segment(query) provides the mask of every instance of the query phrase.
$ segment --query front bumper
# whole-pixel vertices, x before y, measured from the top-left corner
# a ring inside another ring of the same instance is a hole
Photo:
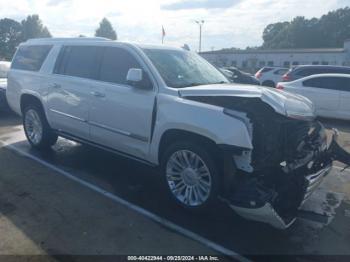
[[[292,197],[299,196],[295,202],[296,204],[290,207],[291,210],[286,210],[286,208],[280,208],[287,206],[287,202],[280,201],[279,208],[276,200],[279,198],[278,193],[272,189],[264,186],[253,180],[244,184],[239,188],[237,193],[229,200],[229,206],[239,215],[247,219],[266,223],[278,229],[285,229],[292,225],[296,218],[298,211],[312,194],[321,184],[325,177],[329,174],[332,169],[332,161],[338,160],[350,166],[350,154],[340,147],[337,142],[337,132],[335,132],[330,143],[323,152],[319,153],[316,158],[309,162],[308,165],[314,162],[318,162],[317,167],[309,170],[306,166],[300,168],[297,174],[293,173],[298,179],[298,193],[294,191],[296,188],[287,184],[283,185],[287,188],[287,195],[284,191],[285,196]]]
[[[267,202],[261,207],[256,208],[248,207],[242,207],[231,204],[228,205],[239,215],[249,220],[252,220],[269,224],[274,227],[280,229],[286,229],[296,221],[296,217],[287,220],[282,217],[275,209],[271,203]],[[330,172],[332,168],[332,165],[330,165],[325,168],[321,170],[314,174],[306,176],[305,179],[306,186],[304,196],[302,203],[299,208],[300,208],[318,187],[324,179]]]

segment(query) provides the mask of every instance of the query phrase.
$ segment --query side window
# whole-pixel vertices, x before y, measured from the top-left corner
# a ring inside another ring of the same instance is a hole
[[[313,78],[311,79],[310,79],[303,81],[303,86],[309,87],[322,88],[322,83],[323,79],[321,78]]]
[[[141,66],[134,56],[127,51],[121,48],[115,47],[106,47],[104,51],[103,57],[101,63],[99,80],[112,83],[125,85],[128,84],[126,80],[127,74],[130,68],[142,68]],[[144,71],[143,76],[143,82],[138,84],[151,88],[152,85],[147,74]]]
[[[307,87],[311,87],[318,88],[336,90],[341,90],[342,87],[341,78],[337,77],[320,77],[318,78],[314,78],[307,80],[303,82],[303,85]]]
[[[93,46],[65,46],[61,51],[57,60],[54,72],[58,74],[84,78],[95,79],[97,78],[98,68],[97,53],[100,48]]]
[[[36,46],[21,46],[17,52],[16,55],[13,60],[11,68],[14,69],[24,70],[29,71],[39,71],[43,63],[52,47],[52,45],[38,45]]]
[[[341,77],[340,79],[339,77],[341,84],[339,86],[339,90],[341,91],[345,91],[350,92],[350,78]]]
[[[280,69],[278,70],[277,70],[273,73],[276,75],[283,75],[289,70],[287,69]]]

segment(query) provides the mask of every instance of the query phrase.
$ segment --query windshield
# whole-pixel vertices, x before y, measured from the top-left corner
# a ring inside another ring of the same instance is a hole
[[[147,49],[144,49],[144,51],[161,75],[168,87],[181,88],[191,86],[195,86],[211,84],[230,83],[225,76],[207,61],[195,53],[187,51],[177,50],[148,49]]]

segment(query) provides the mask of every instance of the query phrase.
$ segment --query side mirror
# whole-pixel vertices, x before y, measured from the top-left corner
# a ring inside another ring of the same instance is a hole
[[[142,69],[136,68],[130,68],[128,71],[127,76],[126,78],[127,82],[136,83],[142,81],[143,77],[143,73]]]

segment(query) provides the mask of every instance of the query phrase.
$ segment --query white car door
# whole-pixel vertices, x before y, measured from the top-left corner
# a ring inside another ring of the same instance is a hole
[[[155,106],[155,90],[152,83],[149,79],[142,61],[137,58],[132,52],[121,47],[105,47],[102,55],[100,71],[99,82],[94,86],[90,96],[90,125],[91,139],[95,142],[118,151],[132,155],[144,159],[148,153],[151,136],[153,110]],[[127,71],[131,68],[139,68],[143,69],[143,88],[132,86],[126,82]]]
[[[339,108],[340,97],[340,93],[335,86],[337,85],[335,79],[332,77],[315,77],[305,80],[300,80],[298,87],[296,87],[298,93],[310,99],[314,104],[317,116],[331,117],[335,117],[333,116],[336,115]]]
[[[91,79],[96,78],[97,70],[96,56],[97,52],[97,48],[92,46],[64,46],[60,53],[52,76],[48,82],[48,112],[51,124],[53,128],[77,137],[85,139],[89,139],[89,127],[88,123],[90,94],[91,90]]]

